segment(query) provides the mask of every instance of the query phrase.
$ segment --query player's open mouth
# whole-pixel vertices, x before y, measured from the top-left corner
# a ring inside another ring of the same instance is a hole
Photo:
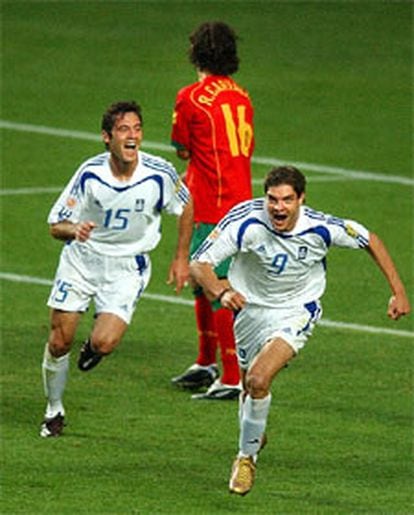
[[[273,217],[274,220],[277,221],[283,221],[287,219],[287,215],[281,214],[274,214]]]
[[[284,214],[274,214],[272,217],[272,221],[273,225],[276,230],[284,230],[285,227],[287,222],[285,221],[288,219],[288,215]]]
[[[134,142],[129,142],[125,144],[125,148],[129,150],[133,150],[136,149],[136,143]]]

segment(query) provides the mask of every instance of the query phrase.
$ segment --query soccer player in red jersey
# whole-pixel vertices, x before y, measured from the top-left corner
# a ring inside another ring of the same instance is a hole
[[[181,89],[176,96],[171,139],[179,157],[189,162],[184,179],[194,200],[194,227],[191,251],[195,251],[213,229],[216,223],[236,204],[252,197],[251,174],[251,159],[254,146],[253,119],[253,108],[248,92],[237,84],[230,75],[238,71],[239,61],[237,53],[236,34],[227,24],[220,22],[207,22],[200,25],[190,36],[189,59],[197,70],[198,81]],[[220,302],[210,303],[199,286],[194,284],[196,319],[199,337],[199,353],[195,363],[181,375],[172,379],[173,384],[194,390],[209,386],[207,392],[193,395],[194,399],[233,399],[238,397],[241,387],[233,331],[233,313],[221,307]],[[228,261],[221,264],[216,270],[217,275],[226,284],[229,265]],[[216,360],[216,352],[219,345],[221,354],[222,374],[220,379]]]

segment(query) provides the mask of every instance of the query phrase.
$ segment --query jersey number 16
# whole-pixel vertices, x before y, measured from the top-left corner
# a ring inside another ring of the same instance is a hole
[[[229,104],[225,103],[221,107],[224,117],[231,155],[235,157],[239,156],[240,154],[246,157],[250,157],[250,149],[253,137],[253,126],[246,121],[246,106],[242,105],[237,105],[237,120],[235,120]]]

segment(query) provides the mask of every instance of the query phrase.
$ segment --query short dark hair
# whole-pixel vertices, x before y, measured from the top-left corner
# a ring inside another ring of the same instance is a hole
[[[111,134],[112,129],[115,124],[117,117],[121,114],[132,112],[136,114],[140,120],[142,126],[143,124],[143,120],[141,108],[135,101],[119,101],[111,104],[107,109],[102,118],[101,129],[109,134]]]
[[[298,197],[305,193],[306,189],[306,178],[298,169],[293,166],[284,165],[272,169],[267,175],[264,182],[264,189],[265,195],[269,188],[274,186],[278,186],[284,184],[291,185]]]
[[[239,63],[239,59],[237,55],[237,37],[233,29],[223,22],[215,21],[202,23],[196,30],[195,29],[189,37],[191,44],[189,54],[190,62],[200,70],[205,70],[216,75],[230,75],[238,71]]]

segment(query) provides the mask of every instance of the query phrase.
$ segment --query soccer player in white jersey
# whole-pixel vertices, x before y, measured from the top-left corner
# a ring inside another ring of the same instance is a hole
[[[410,306],[404,287],[390,255],[379,237],[358,223],[324,214],[305,206],[305,177],[295,167],[283,166],[272,170],[265,179],[264,187],[265,197],[239,204],[227,214],[193,256],[190,265],[190,274],[202,286],[208,298],[219,300],[223,306],[237,312],[234,325],[239,363],[241,367],[244,391],[240,398],[239,419],[240,423],[239,452],[233,464],[229,487],[231,493],[246,495],[253,486],[257,455],[266,442],[265,430],[271,401],[271,384],[275,376],[303,347],[322,313],[320,299],[325,289],[325,258],[330,246],[366,249],[385,276],[392,292],[388,307],[388,316],[395,320],[409,313]],[[229,256],[234,258],[228,275],[231,288],[224,288],[214,272],[214,267]]]
[[[118,345],[130,322],[137,303],[149,281],[151,273],[151,264],[148,253],[156,247],[161,238],[160,225],[163,210],[179,217],[177,246],[169,272],[168,283],[175,283],[177,294],[181,291],[189,276],[188,260],[193,218],[191,198],[186,187],[181,181],[174,167],[163,159],[141,151],[143,120],[140,107],[134,101],[113,103],[104,114],[102,121],[102,137],[107,151],[88,160],[80,166],[50,211],[48,219],[52,236],[67,243],[62,251],[48,305],[51,309],[51,326],[42,364],[43,379],[47,403],[46,410],[40,433],[42,437],[59,436],[63,430],[65,411],[62,400],[68,374],[69,354],[81,315],[87,310],[92,298],[95,305],[95,321],[89,337],[82,347],[78,362],[79,369],[86,372],[95,366]]]

